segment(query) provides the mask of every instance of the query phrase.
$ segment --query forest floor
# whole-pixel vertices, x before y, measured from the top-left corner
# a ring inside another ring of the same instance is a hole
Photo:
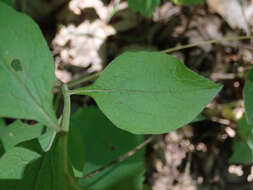
[[[159,51],[180,45],[213,39],[221,40],[227,37],[233,37],[241,35],[249,35],[253,24],[253,2],[243,5],[236,4],[237,0],[209,0],[202,5],[188,7],[176,6],[166,0],[156,10],[152,18],[146,18],[131,11],[128,7],[126,2],[116,0],[108,1],[94,0],[90,1],[80,0],[71,0],[69,4],[56,13],[55,31],[49,30],[45,27],[43,31],[47,37],[54,55],[56,64],[56,76],[66,83],[82,75],[88,75],[100,71],[114,58],[124,51],[128,50],[147,49]],[[172,55],[182,60],[184,64],[194,71],[216,82],[224,85],[223,89],[209,105],[202,112],[203,120],[183,127],[167,134],[157,135],[154,141],[148,146],[147,157],[148,171],[146,177],[146,182],[155,190],[253,190],[253,166],[233,164],[229,162],[232,152],[233,140],[238,138],[236,130],[238,120],[244,115],[244,107],[242,97],[242,91],[247,73],[253,63],[253,47],[248,40],[205,45],[172,53]],[[87,106],[95,103],[87,97],[74,97],[74,105],[80,105]]]

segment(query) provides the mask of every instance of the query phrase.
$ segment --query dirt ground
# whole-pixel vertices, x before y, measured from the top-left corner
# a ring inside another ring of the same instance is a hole
[[[202,5],[188,7],[176,6],[169,1],[162,1],[161,7],[157,8],[152,18],[146,18],[129,10],[126,1],[112,0],[72,0],[53,13],[53,22],[40,21],[44,33],[51,47],[56,63],[56,76],[65,83],[82,75],[88,75],[100,71],[114,58],[124,51],[140,49],[162,50],[180,45],[212,39],[221,39],[228,37],[251,34],[253,23],[253,1],[241,1],[240,5],[237,0],[209,0]],[[217,96],[203,111],[204,120],[188,125],[170,133],[156,136],[155,140],[148,146],[147,157],[147,163],[148,169],[146,177],[146,183],[152,186],[153,190],[253,190],[253,166],[249,165],[245,166],[229,163],[229,159],[232,153],[232,146],[233,140],[239,138],[236,132],[237,122],[245,112],[242,97],[242,91],[247,73],[253,63],[253,47],[249,40],[241,41],[227,42],[211,45],[204,45],[172,53],[172,55],[177,57],[192,70],[216,82],[224,85],[223,89]],[[87,98],[74,97],[74,107],[78,105],[87,106],[94,103],[91,99]]]

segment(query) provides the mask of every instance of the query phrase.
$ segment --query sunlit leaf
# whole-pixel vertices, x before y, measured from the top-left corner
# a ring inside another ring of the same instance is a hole
[[[101,75],[93,85],[72,91],[73,94],[89,95],[94,98],[100,108],[104,113],[116,126],[120,128],[136,134],[165,133],[176,129],[192,121],[213,98],[221,88],[221,85],[215,84],[207,79],[191,71],[177,59],[169,55],[163,53],[147,52],[128,52],[121,55],[111,62],[106,68]]]

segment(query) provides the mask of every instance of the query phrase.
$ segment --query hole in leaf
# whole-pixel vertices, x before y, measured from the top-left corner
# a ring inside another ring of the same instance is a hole
[[[23,71],[23,68],[20,60],[18,59],[13,59],[11,62],[11,66],[14,71],[17,72]]]

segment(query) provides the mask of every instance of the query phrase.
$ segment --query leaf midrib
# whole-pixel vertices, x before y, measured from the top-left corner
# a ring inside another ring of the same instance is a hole
[[[25,92],[27,95],[32,101],[31,101],[32,103],[39,111],[52,126],[53,128],[57,129],[59,128],[57,124],[54,123],[54,122],[47,113],[41,105],[40,107],[40,105],[32,95],[28,88],[26,86],[22,81],[8,66],[5,61],[2,62],[5,64],[3,64],[5,68],[6,69],[10,72],[16,81],[23,87]]]

